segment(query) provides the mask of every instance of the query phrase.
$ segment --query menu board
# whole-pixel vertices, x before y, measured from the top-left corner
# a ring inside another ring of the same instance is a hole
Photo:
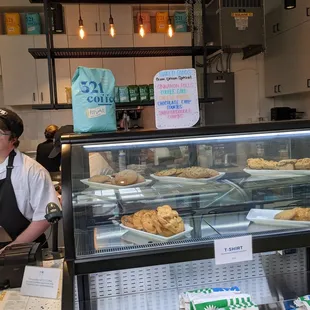
[[[154,88],[155,110],[156,127],[159,129],[180,128],[186,128],[194,126],[199,121],[199,109],[197,85],[196,70],[191,68],[188,69],[164,70],[157,73],[154,78]]]

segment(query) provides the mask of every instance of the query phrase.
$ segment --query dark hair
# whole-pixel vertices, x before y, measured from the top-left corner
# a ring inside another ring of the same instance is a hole
[[[54,139],[55,134],[59,128],[57,127],[59,126],[53,125],[48,125],[50,126],[46,127],[44,134],[45,134],[45,138],[48,140]]]
[[[18,148],[18,147],[20,143],[20,141],[18,139],[17,135],[9,130],[6,124],[0,119],[0,130],[4,131],[5,132],[10,132],[9,141],[16,140],[13,144],[14,147],[17,148]]]

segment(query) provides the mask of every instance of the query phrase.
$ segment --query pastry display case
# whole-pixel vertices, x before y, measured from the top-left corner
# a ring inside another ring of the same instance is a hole
[[[75,278],[80,308],[93,309],[90,287],[95,285],[91,279],[94,274],[151,266],[214,259],[214,240],[252,234],[253,253],[303,248],[309,245],[310,229],[310,121],[292,121],[271,123],[225,126],[203,127],[177,130],[149,131],[97,134],[74,134],[62,137],[62,169],[65,251],[65,263],[63,305],[67,309],[73,308]]]

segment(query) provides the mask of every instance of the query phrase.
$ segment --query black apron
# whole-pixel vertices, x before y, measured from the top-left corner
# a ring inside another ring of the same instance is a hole
[[[16,198],[13,186],[11,180],[11,174],[12,174],[14,158],[16,154],[14,150],[9,155],[7,170],[5,179],[0,180],[0,224],[4,229],[13,241],[30,225],[30,221],[21,213],[18,207]],[[47,247],[46,237],[43,233],[35,242],[43,244]],[[0,248],[3,246],[0,239]]]

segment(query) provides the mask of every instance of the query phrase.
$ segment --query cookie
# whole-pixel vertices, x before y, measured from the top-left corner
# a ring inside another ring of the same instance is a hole
[[[199,167],[192,167],[187,169],[180,175],[183,175],[188,178],[195,179],[208,178],[216,176],[219,174],[218,172],[212,169],[205,168]]]
[[[158,234],[165,237],[170,237],[174,235],[175,234],[167,229],[163,228],[162,228],[160,233]]]
[[[123,186],[125,186],[135,184],[138,178],[138,174],[135,171],[131,170],[123,170],[115,175],[115,181],[116,185]]]
[[[103,183],[109,182],[111,181],[111,177],[110,176],[102,175],[96,175],[90,178],[89,179],[90,182]]]
[[[141,220],[144,231],[149,232],[147,233],[157,234],[157,230],[155,225],[152,219],[152,214],[151,212],[147,212],[143,214]]]
[[[163,170],[155,173],[156,176],[174,176],[176,174],[177,170],[178,169],[173,168],[171,169]]]
[[[292,220],[295,216],[297,212],[297,208],[293,208],[295,209],[287,210],[283,211],[275,215],[274,219],[279,220]]]
[[[132,220],[133,224],[135,229],[142,230],[143,230],[142,220],[142,216],[148,211],[146,210],[141,210],[135,213],[134,214]]]
[[[277,168],[277,170],[295,170],[295,165],[297,161],[298,160],[291,159],[289,160],[282,160],[278,162],[276,166]]]
[[[133,223],[133,217],[131,214],[130,216],[124,215],[126,216],[122,216],[121,221],[122,224],[127,227],[134,228],[135,228],[134,224]]]

